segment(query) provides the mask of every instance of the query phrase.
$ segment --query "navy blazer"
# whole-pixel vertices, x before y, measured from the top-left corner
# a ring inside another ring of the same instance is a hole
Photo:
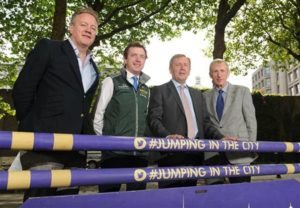
[[[88,91],[84,93],[80,72],[76,55],[73,48],[68,40],[62,41],[58,41],[43,39],[37,43],[35,47],[28,55],[25,64],[20,73],[14,85],[13,92],[14,107],[15,105],[17,119],[19,120],[19,131],[25,131],[59,133],[71,133],[76,134],[83,133],[87,133],[89,121],[89,109],[96,89],[98,84],[99,75],[98,70],[93,60],[91,60],[97,75],[96,79]]]

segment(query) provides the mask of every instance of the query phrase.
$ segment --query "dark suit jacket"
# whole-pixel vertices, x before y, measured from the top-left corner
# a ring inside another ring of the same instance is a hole
[[[172,81],[171,81],[160,86],[153,87],[151,91],[149,109],[149,122],[151,130],[154,136],[159,137],[165,137],[171,134],[179,134],[187,137],[187,125],[183,107],[178,93]],[[196,138],[205,139],[220,139],[223,137],[212,125],[209,118],[205,103],[203,94],[198,90],[189,87],[189,91],[191,96],[195,113],[198,129],[198,133]]]
[[[150,128],[154,137],[165,137],[171,134],[180,134],[187,138],[187,124],[182,103],[178,93],[172,81],[171,81],[160,86],[153,87],[150,94],[149,113],[148,119]],[[196,138],[204,139],[220,139],[223,137],[212,125],[208,116],[203,95],[200,91],[189,87],[189,90],[193,104],[198,128],[198,133]],[[160,161],[164,161],[161,163],[165,166],[170,164],[170,166],[177,165],[198,165],[202,164],[203,157],[202,153],[192,155],[185,153],[172,153],[174,154],[161,153],[161,155],[155,157],[162,157],[158,163],[160,166]]]
[[[89,123],[89,110],[92,99],[98,84],[98,70],[93,60],[91,60],[97,75],[96,80],[85,94],[83,87],[77,59],[76,55],[69,41],[55,41],[42,39],[28,55],[26,62],[17,79],[14,85],[13,92],[13,98],[20,131],[46,132],[53,133],[70,133],[74,134],[87,133],[87,127]]]

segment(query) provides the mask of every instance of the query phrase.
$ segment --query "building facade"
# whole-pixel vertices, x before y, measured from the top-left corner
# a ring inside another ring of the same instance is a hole
[[[252,74],[252,82],[253,90],[258,90],[265,94],[276,94],[294,96],[300,95],[300,64],[293,63],[289,65],[281,66],[279,70],[277,65],[273,62],[268,62],[270,63],[262,67],[261,67]]]

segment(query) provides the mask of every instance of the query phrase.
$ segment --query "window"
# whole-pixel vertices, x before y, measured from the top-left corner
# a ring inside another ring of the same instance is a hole
[[[264,74],[265,76],[269,76],[270,74],[270,68],[268,67],[264,69]]]
[[[291,71],[288,75],[289,79],[289,82],[292,82],[293,80],[293,75]]]
[[[268,79],[265,79],[265,84],[264,82],[265,87],[269,88],[271,85],[271,83],[270,78],[266,78]]]
[[[299,83],[295,85],[295,94],[298,95],[300,91],[300,84]]]
[[[296,77],[296,78],[300,77],[300,69],[298,68],[295,69],[296,73],[295,71]]]
[[[290,95],[294,95],[295,94],[294,91],[294,87],[290,87],[289,89],[290,93]]]
[[[297,69],[293,71],[294,80],[295,79],[297,79],[298,75],[297,74]]]

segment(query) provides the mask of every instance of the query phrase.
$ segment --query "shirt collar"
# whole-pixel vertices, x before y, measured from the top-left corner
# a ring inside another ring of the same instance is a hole
[[[79,51],[75,44],[70,37],[69,39],[68,37],[68,40],[70,43],[78,59],[80,56],[79,55]],[[88,50],[86,58],[90,58],[88,59],[92,58],[92,54],[90,50]]]
[[[214,85],[214,89],[217,93],[220,89],[221,90],[226,93],[228,89],[229,83],[230,82],[226,82],[225,86],[223,88],[219,88],[215,86]]]
[[[187,84],[185,83],[186,84],[182,84],[173,79],[172,80],[172,81],[177,89],[179,87],[182,85],[185,87],[183,88],[187,88]]]
[[[129,70],[126,69],[127,75],[127,79],[130,79],[135,76],[139,79],[139,76],[137,75],[132,74]]]

